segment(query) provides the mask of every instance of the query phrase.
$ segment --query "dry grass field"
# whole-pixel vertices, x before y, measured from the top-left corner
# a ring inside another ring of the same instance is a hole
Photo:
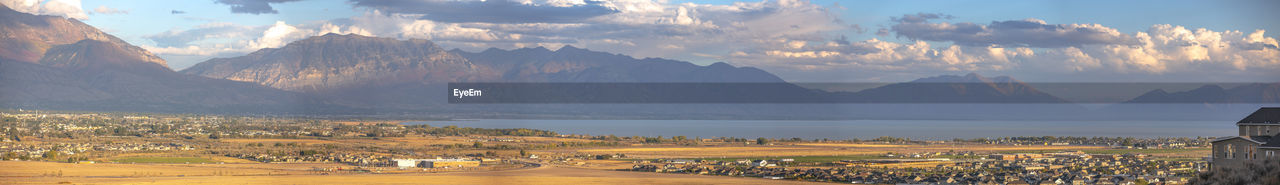
[[[168,164],[114,164],[110,163],[80,164],[53,162],[7,161],[2,161],[0,165],[0,176],[4,176],[8,179],[45,176],[59,176],[73,178],[112,178],[135,177],[170,176],[204,176],[224,174],[229,175],[257,175],[301,173],[295,170],[285,169],[263,164],[249,166],[239,165],[224,165],[208,164],[204,165]]]
[[[56,184],[60,183],[81,184],[308,184],[495,184],[545,184],[550,185],[577,184],[819,184],[810,182],[731,177],[616,171],[551,167],[502,171],[396,174],[364,174],[322,175],[300,172],[289,169],[258,169],[259,166],[242,164],[232,165],[207,165],[187,166],[165,165],[99,164],[75,164],[44,162],[25,162],[5,161],[0,163],[0,184]],[[60,177],[43,176],[50,171],[62,170],[64,174]],[[140,172],[151,176],[133,175]],[[218,175],[217,172],[227,172],[231,174]]]
[[[312,139],[221,139],[217,141],[229,143],[263,143],[267,144],[278,143],[289,143],[312,144],[317,144],[336,143],[338,142],[328,140]]]
[[[93,161],[106,162],[113,162],[111,161],[126,163],[129,161],[137,161],[141,160],[145,161],[164,160],[155,158],[200,158],[186,161],[197,161],[193,163],[200,163],[204,162],[209,163],[258,163],[258,162],[237,158],[216,155],[198,154],[193,151],[173,151],[175,152],[159,153],[132,153],[116,154],[110,157],[92,158]],[[160,162],[163,163],[184,163],[180,161],[178,162]]]
[[[335,143],[392,146],[416,146],[418,147],[436,145],[452,145],[457,144],[470,145],[483,138],[477,138],[453,136],[438,137],[434,136],[420,136],[412,135],[403,137],[388,137],[375,139],[365,138],[314,139],[220,139],[219,142],[240,144],[255,143],[261,143],[269,145],[276,143],[294,143],[310,145],[313,144],[331,144]],[[514,137],[494,137],[497,138],[504,138],[518,140],[514,142],[484,141],[481,143],[490,144],[504,144],[513,145],[536,144],[554,144],[564,142],[593,142],[594,140],[571,138],[539,137]]]
[[[810,146],[833,147],[847,147],[870,148],[886,148],[903,147],[907,147],[910,145],[904,145],[882,144],[872,144],[850,143],[801,143],[795,145],[804,146]]]

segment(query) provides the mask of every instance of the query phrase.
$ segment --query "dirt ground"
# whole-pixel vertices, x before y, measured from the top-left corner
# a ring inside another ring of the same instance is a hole
[[[0,163],[0,184],[56,184],[60,183],[79,184],[500,184],[545,184],[550,185],[579,184],[818,184],[820,183],[786,180],[772,180],[757,178],[710,176],[617,171],[553,167],[549,166],[527,169],[500,171],[403,174],[360,174],[326,175],[291,172],[287,169],[258,169],[242,165],[234,166],[191,166],[112,164],[70,164],[66,163],[5,161]],[[40,176],[45,172],[63,170],[62,177]],[[210,172],[232,169],[238,173],[227,175],[214,175]],[[163,173],[152,176],[129,176],[137,172],[150,173]],[[179,174],[191,174],[180,177]]]

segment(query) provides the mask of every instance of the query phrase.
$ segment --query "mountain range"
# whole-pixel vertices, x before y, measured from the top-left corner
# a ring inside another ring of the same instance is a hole
[[[776,97],[780,94],[814,98],[808,100],[885,104],[949,103],[1026,104],[1065,104],[1056,108],[1043,110],[1047,114],[1078,113],[1083,109],[1010,77],[985,77],[977,74],[936,76],[903,83],[890,84],[854,92],[828,92],[793,85],[770,73],[753,67],[737,67],[723,62],[702,66],[687,62],[657,58],[638,58],[568,46],[553,50],[541,47],[506,50],[494,48],[478,52],[445,49],[429,40],[415,39],[402,40],[354,35],[326,34],[295,41],[279,48],[266,48],[242,56],[211,59],[181,71],[172,71],[164,60],[140,48],[74,19],[27,14],[0,7],[0,30],[4,33],[0,51],[0,107],[13,108],[125,111],[279,113],[327,114],[398,113],[408,114],[470,112],[482,111],[483,115],[501,115],[513,113],[583,115],[637,114],[654,115],[724,115],[728,117],[775,115],[798,115],[827,116],[838,119],[893,115],[903,118],[922,118],[921,112],[947,116],[984,114],[1001,115],[1028,114],[1025,108],[992,108],[968,109],[951,106],[913,106],[885,109],[890,106],[861,108],[839,107],[815,108],[805,105],[778,107],[750,105],[463,105],[447,104],[443,92],[449,82],[688,83],[763,83],[780,84],[766,89],[692,90],[688,92],[696,98],[735,93],[744,97]],[[1277,84],[1255,84],[1225,89],[1214,86],[1183,92],[1152,91],[1126,103],[1210,103],[1277,102]],[[624,91],[643,97],[647,90]],[[918,114],[896,114],[910,110]]]
[[[1127,103],[1280,103],[1280,83],[1251,83],[1229,88],[1224,88],[1218,85],[1205,85],[1195,89],[1178,92],[1167,92],[1162,89],[1153,90],[1126,102]]]
[[[214,112],[265,113],[325,109],[324,101],[307,95],[264,87],[255,84],[180,74],[167,67],[164,60],[139,47],[131,45],[117,38],[76,20],[54,16],[31,15],[0,6],[0,29],[4,34],[0,44],[5,45],[0,50],[0,105],[9,108],[76,110],[145,111],[166,112]]]

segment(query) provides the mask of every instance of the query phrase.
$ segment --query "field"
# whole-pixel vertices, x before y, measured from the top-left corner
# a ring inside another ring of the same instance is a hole
[[[518,169],[506,168],[502,170],[424,171],[385,169],[381,172],[314,171],[316,169],[355,168],[349,165],[330,163],[263,163],[221,156],[185,151],[161,153],[129,153],[94,159],[97,164],[80,164],[57,162],[0,161],[0,184],[52,184],[61,183],[84,184],[365,184],[369,183],[388,184],[656,184],[816,184],[811,182],[754,178],[619,171],[630,168],[637,160],[660,159],[699,159],[719,161],[790,158],[802,163],[820,163],[850,160],[885,159],[885,154],[905,154],[919,152],[970,151],[984,153],[1004,153],[1078,151],[1099,154],[1143,153],[1162,157],[1199,156],[1208,149],[1114,149],[1090,146],[1026,146],[963,144],[887,144],[865,143],[780,143],[772,145],[752,145],[721,143],[709,143],[697,146],[651,145],[644,144],[618,147],[574,148],[530,151],[540,155],[561,156],[576,154],[625,154],[626,158],[615,160],[583,160],[546,164],[541,167]],[[592,141],[583,139],[538,137],[501,137],[504,141],[495,141],[493,137],[439,137],[412,136],[395,138],[303,139],[225,139],[217,141],[239,147],[246,143],[348,144],[390,146],[470,145],[478,141],[488,145],[520,145]],[[874,168],[927,168],[951,162],[911,162],[900,163],[868,164]],[[983,156],[936,156],[964,160]],[[450,152],[477,152],[474,150],[459,150]]]
[[[121,163],[171,163],[175,164],[180,163],[217,163],[220,161],[213,160],[208,158],[192,157],[127,157],[125,158],[120,158],[112,160],[112,162]]]
[[[619,153],[636,158],[734,158],[757,157],[788,157],[825,156],[853,156],[880,155],[890,153],[965,151],[985,152],[1042,150],[1049,151],[1065,151],[1106,149],[1104,147],[1090,146],[1019,146],[997,145],[892,145],[870,144],[818,143],[772,146],[714,146],[692,147],[637,147],[615,148],[598,148],[577,150],[577,152],[596,154],[615,154]]]
[[[322,175],[281,167],[271,167],[276,164],[218,166],[208,165],[178,166],[174,165],[114,164],[72,164],[66,163],[2,161],[0,165],[0,174],[4,174],[5,178],[0,178],[0,184],[55,184],[59,183],[82,184],[367,184],[371,183],[382,184],[539,184],[557,185],[566,184],[818,184],[809,182],[747,178],[635,172],[551,167],[502,171],[430,173],[404,174],[366,174]],[[49,173],[61,173],[60,177]]]
[[[51,162],[3,161],[0,165],[0,173],[8,179],[15,180],[4,184],[19,182],[24,179],[43,177],[82,178],[86,179],[107,178],[119,178],[132,177],[136,178],[147,177],[180,176],[242,175],[262,175],[277,174],[300,173],[300,171],[283,168],[283,166],[274,167],[267,165],[244,166],[240,165],[183,165],[161,164],[113,164],[109,163],[81,164]],[[85,183],[94,181],[81,181]]]
[[[234,143],[264,143],[268,144],[277,143],[290,143],[311,144],[315,144],[336,143],[335,141],[315,139],[222,139],[221,142]]]

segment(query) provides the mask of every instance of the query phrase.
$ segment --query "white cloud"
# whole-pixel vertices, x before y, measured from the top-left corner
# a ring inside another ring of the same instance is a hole
[[[365,36],[376,36],[367,30],[360,28],[357,26],[348,26],[344,31],[340,26],[334,25],[330,23],[324,23],[321,27],[316,35],[324,35],[329,33],[342,34],[353,34]]]
[[[204,47],[192,45],[184,47],[163,47],[145,46],[144,44],[143,48],[153,53],[164,55],[187,55],[208,56],[212,56],[229,53],[241,53],[251,51],[246,48],[220,47],[215,46],[213,47]]]
[[[16,11],[26,13],[39,14],[39,6],[42,0],[0,0],[0,4],[2,4]]]
[[[301,30],[296,27],[287,24],[283,21],[277,21],[275,24],[264,31],[262,36],[256,40],[250,41],[247,43],[248,47],[257,49],[264,48],[274,48],[283,46],[289,42],[311,36],[308,30]]]
[[[1031,73],[1044,72],[1067,74],[1075,73],[1129,75],[1207,74],[1222,75],[1224,79],[1239,77],[1246,79],[1264,79],[1275,76],[1275,71],[1280,70],[1280,51],[1275,38],[1265,37],[1263,29],[1248,33],[1237,31],[1214,31],[1202,28],[1194,29],[1171,25],[1153,25],[1146,31],[1133,33],[1128,39],[1134,43],[1090,44],[1076,46],[1039,48],[1024,46],[1003,46],[999,45],[979,46],[954,44],[947,46],[934,46],[922,41],[906,44],[878,40],[874,39],[858,42],[831,41],[824,44],[809,44],[802,47],[798,44],[781,44],[741,51],[724,58],[741,65],[759,66],[776,71],[789,71],[793,73],[835,73],[855,71],[872,71],[928,74],[943,71],[1018,71]]]
[[[104,5],[97,6],[99,7],[93,9],[94,14],[95,13],[102,14],[127,14],[130,12],[126,10],[121,10],[108,7]]]
[[[0,4],[7,6],[16,11],[40,15],[52,15],[83,20],[88,19],[88,16],[82,7],[80,0],[49,0],[45,1],[39,0],[0,0]]]
[[[88,16],[83,9],[79,0],[50,0],[45,2],[41,9],[42,14],[63,16],[65,17],[79,19],[83,20],[88,18]]]

